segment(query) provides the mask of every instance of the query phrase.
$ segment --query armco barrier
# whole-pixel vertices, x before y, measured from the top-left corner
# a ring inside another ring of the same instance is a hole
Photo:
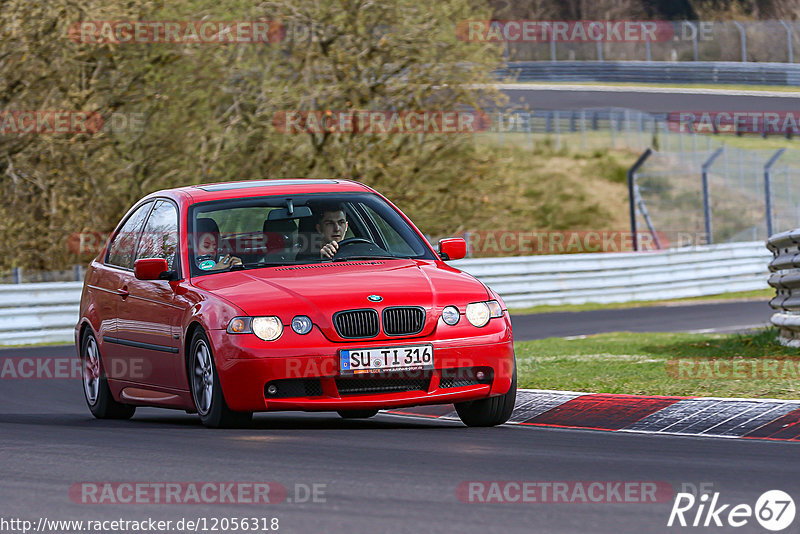
[[[606,303],[689,297],[767,288],[768,271],[765,264],[770,254],[764,250],[763,241],[703,246],[654,252],[556,255],[464,260],[452,262],[453,266],[474,275],[500,294],[510,309],[550,304],[578,304],[590,302]]]
[[[773,258],[769,265],[769,269],[772,273],[769,278],[769,285],[776,289],[776,295],[769,303],[776,311],[770,320],[779,330],[779,340],[784,344],[800,348],[800,229],[783,232],[770,236],[767,243],[767,248],[773,253]]]
[[[619,82],[694,84],[736,84],[781,85],[791,86],[800,85],[800,64],[772,63],[708,62],[586,61],[524,61],[511,62],[494,72],[495,77],[503,79],[512,77],[519,82],[541,81],[580,82]]]
[[[766,265],[769,254],[761,242],[704,246],[655,252],[631,253],[600,253],[458,260],[450,263],[456,267],[472,274],[486,283],[501,295],[511,309],[546,304],[599,302],[603,303],[686,297],[766,288],[768,275]],[[79,281],[50,283],[0,284],[0,345],[46,342],[72,342],[82,285]]]

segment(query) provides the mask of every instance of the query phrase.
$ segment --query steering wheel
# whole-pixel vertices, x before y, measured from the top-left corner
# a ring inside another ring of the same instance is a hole
[[[353,238],[348,238],[338,242],[339,249],[341,250],[341,247],[359,243],[371,244],[375,244],[374,242],[368,239],[364,238],[356,237],[351,237]]]

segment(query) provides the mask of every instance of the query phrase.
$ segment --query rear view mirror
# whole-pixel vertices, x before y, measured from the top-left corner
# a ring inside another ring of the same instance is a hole
[[[446,261],[462,259],[466,256],[466,241],[462,238],[448,238],[439,240],[439,254],[442,259]]]
[[[282,220],[303,218],[312,216],[311,209],[307,206],[298,206],[293,208],[292,213],[289,212],[289,208],[277,208],[268,212],[267,220],[273,221],[276,220]]]
[[[167,279],[162,277],[162,273],[168,273],[168,265],[166,259],[160,258],[146,258],[136,260],[134,264],[134,274],[137,279],[144,280],[150,280]]]

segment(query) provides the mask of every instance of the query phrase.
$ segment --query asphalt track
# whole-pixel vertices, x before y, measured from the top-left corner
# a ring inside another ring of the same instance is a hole
[[[175,411],[140,409],[132,420],[123,422],[94,420],[86,409],[79,380],[17,380],[0,380],[0,519],[84,519],[167,520],[236,517],[278,517],[281,532],[315,533],[526,532],[635,533],[676,531],[666,527],[674,499],[653,503],[464,503],[456,494],[460,484],[471,481],[640,481],[667,482],[675,492],[702,485],[720,493],[720,502],[753,504],[766,490],[781,489],[800,499],[800,466],[793,443],[628,434],[535,427],[507,426],[490,429],[469,429],[457,422],[382,414],[368,421],[346,421],[333,414],[257,414],[252,428],[214,431],[203,428],[196,417]],[[79,504],[70,499],[69,488],[79,482],[278,482],[288,489],[288,498],[296,502],[295,485],[325,484],[321,502],[265,504]],[[2,357],[31,356],[53,357],[74,355],[73,347],[57,346],[0,351]],[[753,519],[737,532],[764,532]],[[730,527],[702,531],[731,531]],[[540,326],[547,316],[537,315]]]
[[[525,89],[508,88],[519,85],[510,85],[501,90],[509,96],[509,105],[516,107],[528,107],[535,110],[547,109],[560,110],[603,108],[625,108],[654,113],[666,113],[682,111],[796,111],[800,108],[800,93],[783,93],[754,91],[750,92],[736,91],[692,90],[645,88],[628,89],[624,87],[613,88],[598,86],[593,87],[569,86],[530,86]]]

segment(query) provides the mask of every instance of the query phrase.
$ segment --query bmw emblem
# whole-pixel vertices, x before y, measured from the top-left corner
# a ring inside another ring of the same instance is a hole
[[[373,295],[370,295],[367,297],[369,301],[374,302],[381,302],[383,299],[383,297],[379,295]]]

